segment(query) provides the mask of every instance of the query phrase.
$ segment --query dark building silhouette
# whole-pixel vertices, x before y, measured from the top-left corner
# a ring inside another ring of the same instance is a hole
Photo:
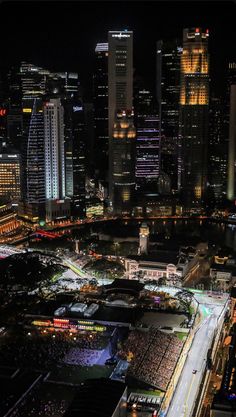
[[[95,50],[95,65],[93,81],[94,87],[94,140],[93,161],[95,173],[95,177],[99,180],[108,180],[108,138],[109,140],[108,131],[108,43],[97,43]]]
[[[169,177],[170,185],[172,191],[176,191],[178,188],[178,164],[179,142],[178,138],[179,114],[180,77],[180,61],[182,50],[180,43],[176,40],[172,42],[165,42],[161,40],[157,42],[156,59],[156,93],[158,104],[159,120],[160,141],[160,172],[161,172]]]

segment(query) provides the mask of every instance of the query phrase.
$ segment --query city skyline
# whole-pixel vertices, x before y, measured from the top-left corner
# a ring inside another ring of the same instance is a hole
[[[221,80],[222,70],[218,64],[220,58],[221,63],[234,57],[233,46],[236,42],[236,34],[233,17],[236,9],[236,5],[232,2],[182,2],[143,2],[128,1],[126,4],[115,2],[58,2],[56,11],[54,2],[45,2],[47,9],[46,17],[40,2],[29,3],[25,2],[11,2],[1,4],[1,13],[3,17],[3,25],[4,41],[2,45],[2,53],[4,57],[1,67],[25,60],[39,66],[45,67],[52,71],[61,71],[65,70],[78,71],[86,95],[91,96],[91,90],[93,59],[93,52],[97,43],[102,42],[107,42],[107,34],[109,30],[117,30],[128,29],[134,32],[134,69],[137,76],[141,76],[151,84],[148,88],[154,87],[155,71],[155,55],[156,43],[158,39],[170,40],[174,38],[182,39],[183,29],[189,27],[202,27],[210,30],[209,50],[211,58],[210,70],[214,71],[217,80]],[[14,7],[16,12],[13,16],[10,12],[10,7]],[[212,80],[213,87],[222,88],[217,83]],[[97,13],[90,13],[92,4]],[[97,19],[97,15],[101,15],[101,19]]]

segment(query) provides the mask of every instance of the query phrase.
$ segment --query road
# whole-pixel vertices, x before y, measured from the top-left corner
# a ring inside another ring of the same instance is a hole
[[[204,294],[202,294],[197,296],[198,300],[200,303],[199,309],[205,314],[206,305],[207,306],[209,313],[203,320],[196,331],[192,344],[187,356],[186,361],[179,380],[169,409],[167,413],[167,417],[191,417],[197,396],[199,387],[201,382],[206,363],[207,352],[211,345],[216,332],[223,320],[226,307],[226,297],[220,300],[211,298]],[[193,370],[197,370],[196,374],[191,373]]]

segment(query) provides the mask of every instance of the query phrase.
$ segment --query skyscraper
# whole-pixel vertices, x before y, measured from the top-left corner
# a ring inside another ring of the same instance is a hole
[[[236,152],[236,84],[232,84],[230,88],[230,108],[229,131],[229,142],[228,165],[228,177],[227,194],[227,198],[232,201],[236,198],[236,174],[235,170]]]
[[[208,177],[209,185],[211,192],[208,191],[208,200],[212,199],[213,203],[215,202],[216,204],[220,203],[224,200],[226,196],[227,172],[227,146],[228,132],[225,132],[225,110],[224,99],[216,97],[211,97],[210,101],[209,112],[209,147],[208,170]]]
[[[179,111],[180,79],[180,61],[182,50],[182,48],[179,41],[167,42],[161,40],[157,42],[156,69],[156,91],[158,104],[159,122],[159,128],[161,140],[160,153],[160,172],[169,177],[170,185],[172,191],[176,191],[178,187],[177,179],[178,175],[178,157],[179,143],[178,139]]]
[[[20,195],[21,191],[20,186],[20,154],[9,152],[6,148],[5,153],[0,153],[0,197],[6,199],[6,201],[14,203],[18,203],[20,199]]]
[[[22,98],[22,137],[20,149],[22,158],[22,201],[19,207],[21,215],[34,222],[38,222],[40,218],[44,218],[45,212],[45,191],[44,168],[44,134],[43,109],[43,103],[42,98],[45,93],[45,88],[46,76],[44,70],[33,65],[22,62],[20,69],[20,74]],[[15,119],[19,128],[20,119]],[[17,98],[16,100],[16,116],[17,114]],[[14,129],[15,133],[17,133],[17,129]]]
[[[112,182],[113,190],[113,209],[116,214],[130,214],[134,202],[135,180],[135,128],[133,122],[133,112],[124,111],[118,112],[113,131],[113,161],[112,172],[113,184]]]
[[[225,134],[228,146],[228,162],[227,185],[227,199],[232,200],[235,198],[236,194],[234,174],[235,169],[234,168],[234,154],[235,156],[234,143],[231,136],[230,140],[230,134],[233,135],[232,124],[229,118],[234,118],[232,111],[232,106],[234,106],[234,95],[231,90],[231,86],[236,85],[236,62],[229,62],[227,70],[226,89],[225,105],[225,109],[224,128],[225,126],[224,134]],[[232,97],[230,96],[232,92]]]
[[[95,50],[95,65],[93,81],[94,85],[94,124],[95,128],[94,149],[94,161],[93,161],[95,172],[95,177],[101,180],[108,179],[108,108],[108,43],[97,43]]]
[[[109,126],[109,197],[113,207],[113,211],[119,213],[128,213],[131,211],[134,197],[135,181],[135,131],[133,123],[133,111],[132,113],[133,99],[133,32],[129,31],[110,31],[108,35],[109,43],[108,76],[108,104]]]
[[[61,73],[55,73],[48,79],[47,90],[50,98],[60,98],[63,109],[64,133],[65,170],[65,195],[70,198],[71,210],[71,215],[76,218],[85,216],[85,133],[84,110],[84,105],[79,91],[80,85],[78,73],[66,72]]]
[[[46,199],[46,219],[48,222],[68,217],[70,213],[70,208],[69,210],[70,203],[69,199],[66,199],[65,180],[65,163],[64,140],[64,110],[62,106],[60,98],[52,98],[44,103],[44,136],[45,142],[44,146],[45,154],[45,177]]]
[[[157,106],[155,106],[152,94],[148,90],[140,89],[137,96],[136,121],[136,129],[137,133],[136,142],[136,161],[135,174],[138,191],[142,193],[152,190],[157,191],[157,184],[159,173],[159,143],[160,139],[159,130],[159,118],[157,114]]]
[[[207,180],[207,154],[208,132],[208,116],[209,94],[209,77],[208,30],[204,31],[198,27],[194,29],[184,29],[183,36],[183,50],[181,58],[181,74],[180,97],[180,119],[179,132],[181,143],[181,188],[183,192],[185,204],[189,207],[197,205],[200,206],[205,196]]]
[[[71,201],[71,215],[76,218],[85,216],[85,137],[84,114],[83,104],[81,100],[78,96],[78,94],[74,94],[73,97],[68,97],[63,100],[64,114],[65,153],[65,178],[66,196],[70,197]]]

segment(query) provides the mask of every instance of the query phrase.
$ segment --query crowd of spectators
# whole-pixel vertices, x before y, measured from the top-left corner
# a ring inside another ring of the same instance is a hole
[[[6,344],[0,346],[0,364],[5,365],[13,365],[23,368],[43,370],[50,370],[59,363],[62,362],[71,349],[76,348],[77,356],[81,355],[81,366],[86,360],[84,353],[85,350],[90,351],[92,356],[93,350],[98,351],[104,348],[104,340],[99,334],[91,333],[80,333],[58,332],[55,334],[49,333],[43,334],[27,332],[29,333],[23,336],[8,340]]]
[[[101,356],[102,351],[100,350],[82,349],[78,348],[74,348],[70,349],[69,353],[67,353],[64,359],[64,363],[71,365],[91,366],[95,364],[96,364]]]
[[[57,416],[58,417],[62,417],[64,414],[68,406],[64,400],[39,400],[36,395],[36,397],[32,397],[30,401],[30,407],[28,404],[20,408],[13,413],[12,416],[17,417],[24,417],[26,416],[25,412],[27,412],[27,416],[30,417],[42,416],[53,417]]]
[[[8,341],[8,343],[1,346],[0,349],[0,363],[3,364],[19,366],[19,367],[31,369],[47,370],[57,364],[60,359],[62,359],[70,348],[73,342],[71,341],[62,334],[58,333],[55,338],[50,334],[46,335],[30,334],[30,332],[25,337],[21,336]]]
[[[128,369],[128,375],[159,389],[165,391],[170,381],[184,343],[174,335],[165,333],[151,328],[149,331],[134,330],[130,334],[124,345],[123,350],[118,353],[122,357],[131,357],[131,363]]]

